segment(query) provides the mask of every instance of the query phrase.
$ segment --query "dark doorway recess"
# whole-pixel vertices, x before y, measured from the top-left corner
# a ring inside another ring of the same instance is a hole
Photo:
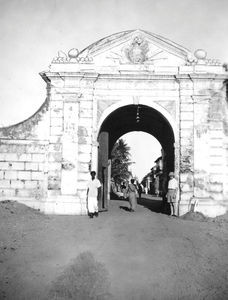
[[[110,160],[111,152],[115,142],[123,135],[129,132],[136,131],[141,131],[153,135],[161,144],[164,154],[165,159],[164,164],[164,170],[167,175],[169,171],[174,170],[174,135],[172,127],[164,116],[156,110],[148,106],[139,104],[140,105],[127,105],[117,109],[114,111],[106,118],[101,126],[98,138],[99,145],[98,158],[98,177],[102,182],[103,186],[103,190],[99,205],[100,205],[100,210],[107,210],[109,199],[111,164]],[[143,143],[143,141],[138,141],[139,143]],[[152,148],[150,152],[154,152]],[[150,169],[151,165],[147,167]]]

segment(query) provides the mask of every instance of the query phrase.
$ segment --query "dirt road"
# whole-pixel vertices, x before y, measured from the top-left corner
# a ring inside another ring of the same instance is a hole
[[[159,203],[153,202],[148,210],[148,200],[142,201],[134,214],[126,210],[128,202],[113,200],[110,204],[110,211],[101,213],[98,218],[90,219],[85,216],[47,216],[14,202],[0,203],[0,299],[51,299],[50,292],[59,276],[64,272],[81,253],[90,253],[106,272],[106,279],[110,282],[109,299],[124,300],[171,299],[228,299],[228,220],[227,216],[213,220],[193,221],[172,217],[158,212]],[[92,295],[90,299],[104,299],[100,296],[96,297]],[[77,277],[74,282],[81,281]]]

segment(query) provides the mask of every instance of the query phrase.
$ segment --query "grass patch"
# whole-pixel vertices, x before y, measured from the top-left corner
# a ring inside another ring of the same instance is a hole
[[[92,253],[88,251],[89,252],[84,252],[79,255],[64,271],[57,279],[54,283],[50,291],[50,299],[60,300],[66,299],[89,300],[104,300],[111,299],[110,289],[110,285],[109,276],[107,271],[104,265],[96,261]]]

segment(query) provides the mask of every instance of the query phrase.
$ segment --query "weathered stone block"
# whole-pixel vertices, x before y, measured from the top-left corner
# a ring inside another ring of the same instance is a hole
[[[8,162],[4,162],[0,161],[0,169],[3,170],[8,170],[9,168],[10,167]]]
[[[78,192],[80,191],[84,191],[85,194],[85,190],[87,189],[87,186],[88,180],[78,180],[77,184],[77,188]]]
[[[17,179],[18,178],[20,180],[30,180],[31,178],[31,171],[18,171]]]
[[[180,137],[183,138],[193,138],[193,129],[191,128],[182,128],[180,132]]]
[[[63,98],[61,94],[56,94],[52,95],[52,98],[50,102],[50,106],[51,110],[58,109],[63,109],[63,101],[62,97]]]
[[[188,179],[189,175],[188,173],[180,173],[180,182],[182,183],[186,183]]]
[[[210,155],[210,164],[213,165],[221,165],[222,169],[224,165],[224,157],[222,156]]]
[[[192,138],[184,137],[183,136],[180,140],[181,147],[182,146],[187,146],[192,144]]]
[[[180,106],[181,113],[186,112],[193,112],[194,111],[192,103],[181,103]]]
[[[187,112],[181,112],[180,118],[182,122],[183,121],[185,120],[186,121],[193,121],[194,116],[193,113],[194,112],[189,112],[191,111]]]
[[[28,161],[32,161],[32,154],[26,153],[28,154],[22,154],[18,155],[18,159],[16,160],[22,161],[26,161],[24,162]]]
[[[78,163],[78,172],[84,172],[82,173],[87,172],[89,171],[89,164],[87,163]]]
[[[51,120],[51,127],[62,127],[63,125],[63,118],[61,117],[55,118],[57,117],[52,117]]]
[[[219,116],[219,120],[217,121],[211,121],[209,122],[210,130],[223,130],[223,124],[221,120],[222,118],[223,117]]]
[[[54,118],[63,118],[63,109],[61,108],[53,108],[49,111],[51,111],[51,119]]]
[[[62,144],[60,143],[51,143],[50,142],[48,151],[51,152],[61,152],[62,148]]]
[[[217,129],[214,130],[210,129],[209,135],[210,133],[210,138],[219,138],[223,139],[224,137],[223,129],[222,131],[221,129],[215,130]]]
[[[78,179],[79,181],[83,181],[83,180],[88,182],[88,181],[90,178],[89,172],[84,173],[80,172],[78,175]]]
[[[11,188],[19,189],[23,189],[24,187],[24,181],[18,180],[11,180]]]
[[[0,161],[17,161],[18,159],[17,153],[0,153]]]
[[[49,162],[49,170],[52,171],[60,171],[62,167],[61,163],[55,162]]]
[[[209,170],[212,175],[214,173],[217,174],[221,172],[221,169],[222,171],[224,167],[223,163],[222,165],[218,165],[214,164],[216,165],[210,164],[210,170]]]
[[[15,195],[19,197],[33,197],[33,193],[32,190],[28,189],[16,189],[15,191]]]
[[[90,111],[92,111],[93,106],[93,102],[91,101],[81,101],[80,104],[80,109]]]
[[[181,90],[180,91],[180,96],[189,96],[193,95],[193,90],[192,89],[186,90],[188,89],[183,89]]]
[[[26,189],[33,189],[37,187],[38,183],[38,181],[34,180],[33,181],[29,180],[25,180],[24,183],[25,190]]]
[[[0,189],[3,188],[10,188],[11,187],[10,180],[0,180]]]
[[[25,170],[38,170],[39,164],[38,163],[26,162],[25,165]]]
[[[14,197],[15,195],[15,189],[9,189],[5,188],[1,190],[0,188],[0,196],[3,197]]]
[[[79,126],[82,126],[88,129],[92,126],[92,116],[90,119],[89,115],[87,118],[80,118],[79,122]]]
[[[39,171],[48,172],[48,165],[45,163],[39,163],[38,165],[38,169]]]
[[[209,151],[210,156],[216,155],[223,156],[224,154],[224,149],[219,146],[215,145],[216,146],[210,146]]]
[[[181,129],[192,129],[193,125],[193,121],[183,120],[181,120],[180,125]]]
[[[210,174],[209,178],[209,182],[214,183],[219,183],[223,182],[223,174],[221,173],[216,174],[216,173],[214,174]]]
[[[33,171],[31,174],[31,179],[34,180],[44,180],[44,173],[42,172],[37,171]]]
[[[214,193],[222,193],[223,191],[223,184],[221,183],[210,183],[210,191]]]
[[[80,153],[79,152],[78,161],[80,162],[85,163],[88,162],[86,163],[90,162],[91,158],[91,155],[90,154]]]
[[[59,127],[55,126],[53,127],[52,125],[50,128],[50,134],[55,136],[59,136],[63,134],[63,127],[61,126],[57,126]]]
[[[86,154],[90,153],[89,154],[91,153],[91,145],[89,144],[90,145],[84,144],[80,144],[78,148],[79,153],[88,153]]]
[[[25,169],[25,165],[24,162],[11,162],[13,163],[9,163],[9,169],[16,170],[24,170]]]
[[[80,117],[87,118],[88,116],[92,116],[92,109],[84,108],[80,108]]]
[[[190,185],[186,183],[182,183],[180,186],[181,192],[189,192],[193,191],[193,187]]]
[[[48,157],[48,161],[51,162],[61,162],[62,160],[62,153],[60,152],[49,152]]]
[[[17,171],[6,171],[8,170],[4,171],[5,175],[4,173],[4,178],[7,179],[17,179],[18,173],[17,175]]]
[[[223,146],[223,139],[218,137],[219,138],[211,138],[209,142],[209,144],[212,148],[214,146],[222,148]]]
[[[61,186],[61,182],[59,177],[55,176],[53,176],[49,175],[48,178],[48,189],[51,190],[60,190]]]
[[[188,192],[187,191],[183,192],[181,192],[181,202],[180,203],[187,201],[189,202],[190,200],[193,196],[193,190]]]
[[[45,160],[45,155],[43,154],[32,154],[32,161],[35,162],[44,162]]]

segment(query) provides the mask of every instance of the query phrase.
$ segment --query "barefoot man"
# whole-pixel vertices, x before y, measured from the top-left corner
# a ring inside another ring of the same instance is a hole
[[[89,181],[87,185],[87,204],[88,214],[91,219],[94,216],[98,217],[98,195],[101,184],[99,180],[94,177],[96,177],[96,173],[95,171],[91,171],[90,176],[91,174],[91,178]]]

